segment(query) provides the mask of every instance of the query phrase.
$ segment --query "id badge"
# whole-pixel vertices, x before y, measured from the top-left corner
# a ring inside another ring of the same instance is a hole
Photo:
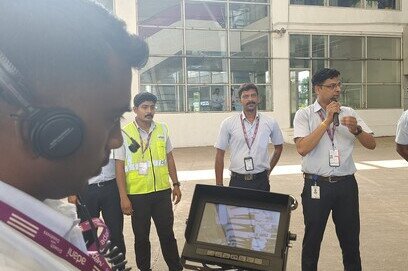
[[[311,188],[311,198],[314,199],[320,199],[320,187],[317,185],[312,185]]]
[[[338,149],[331,149],[333,150],[329,150],[329,166],[334,167],[339,167],[340,165],[340,158]]]
[[[250,171],[254,170],[254,166],[253,159],[252,157],[245,157],[244,160],[245,169],[246,171]]]
[[[139,175],[147,175],[148,173],[148,162],[142,162],[138,164],[138,171]]]

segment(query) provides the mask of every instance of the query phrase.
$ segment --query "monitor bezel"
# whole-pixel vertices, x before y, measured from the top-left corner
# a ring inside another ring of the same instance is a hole
[[[237,188],[215,186],[203,185],[199,184],[196,187],[193,197],[185,234],[186,239],[185,248],[188,251],[183,251],[184,256],[189,259],[193,250],[198,248],[217,249],[221,251],[227,251],[241,255],[252,255],[271,261],[270,265],[280,269],[283,264],[288,242],[288,232],[290,216],[290,207],[291,201],[288,195],[261,191]],[[216,204],[221,204],[279,212],[280,216],[274,253],[259,251],[243,248],[232,247],[204,242],[198,240],[198,235],[205,208],[206,202]],[[252,270],[258,270],[256,265],[252,265],[247,263],[244,264],[226,259],[218,259],[211,257],[197,256],[196,261],[204,263],[208,263],[224,265],[229,265],[248,268],[255,268]]]

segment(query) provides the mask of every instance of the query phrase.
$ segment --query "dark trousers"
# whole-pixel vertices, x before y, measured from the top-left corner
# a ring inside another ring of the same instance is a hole
[[[267,171],[266,171],[253,175],[253,179],[251,180],[245,180],[245,176],[243,174],[239,174],[233,173],[231,175],[229,186],[234,187],[246,188],[251,189],[260,190],[269,192],[270,188],[269,179],[267,175]]]
[[[126,251],[123,233],[123,215],[120,204],[120,198],[116,182],[116,178],[105,183],[101,183],[99,187],[97,184],[88,185],[86,191],[81,194],[81,199],[86,206],[89,212],[91,217],[99,217],[101,212],[104,221],[110,231],[111,236],[110,239],[113,245],[118,247],[119,251],[126,255]],[[89,232],[84,234],[85,239],[88,244],[94,241],[92,236]],[[79,208],[78,215],[83,222],[86,218]]]
[[[159,239],[163,256],[170,271],[178,271],[183,269],[180,259],[176,241],[173,230],[174,216],[172,208],[171,193],[171,189],[167,189],[167,190],[145,194],[129,195],[129,196],[134,212],[131,219],[133,231],[135,238],[135,250],[137,267],[143,271],[151,270],[151,246],[149,238],[151,223],[151,218],[154,221]]]
[[[362,270],[359,247],[359,239],[360,227],[359,210],[358,187],[354,175],[350,175],[349,177],[343,180],[333,183],[323,180],[316,181],[317,184],[320,188],[320,199],[311,199],[311,186],[314,185],[315,181],[308,179],[304,179],[304,186],[302,194],[302,200],[305,230],[302,252],[302,271],[316,271],[317,269],[320,248],[329,214],[332,212],[332,218],[335,225],[336,233],[342,250],[344,271],[357,271]]]

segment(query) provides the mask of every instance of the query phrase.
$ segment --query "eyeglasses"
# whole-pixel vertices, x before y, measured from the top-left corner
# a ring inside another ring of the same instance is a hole
[[[319,86],[321,86],[329,88],[330,90],[334,90],[338,87],[341,88],[342,86],[342,82],[338,82],[338,83],[329,84],[329,85],[320,84]]]

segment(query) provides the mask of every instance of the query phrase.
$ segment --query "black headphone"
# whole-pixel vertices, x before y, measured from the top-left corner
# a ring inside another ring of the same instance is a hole
[[[47,159],[52,160],[62,158],[70,155],[76,151],[80,146],[82,142],[84,131],[84,126],[82,120],[72,112],[67,109],[61,108],[41,108],[32,106],[25,97],[26,93],[29,93],[27,87],[24,85],[22,75],[17,69],[0,50],[0,95],[13,100],[19,104],[27,115],[23,118],[28,124],[28,131],[27,135],[30,142],[35,153]]]

